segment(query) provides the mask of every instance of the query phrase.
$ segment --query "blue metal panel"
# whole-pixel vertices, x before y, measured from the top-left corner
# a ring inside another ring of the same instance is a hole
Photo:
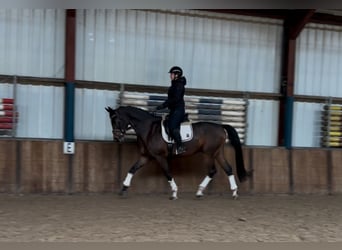
[[[65,141],[69,142],[73,142],[74,140],[74,119],[75,99],[75,87],[74,83],[71,83],[67,82],[65,88],[65,118],[64,137]]]

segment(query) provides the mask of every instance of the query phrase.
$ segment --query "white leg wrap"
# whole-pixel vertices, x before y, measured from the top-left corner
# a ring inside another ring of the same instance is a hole
[[[208,176],[206,176],[202,182],[201,182],[199,186],[203,189],[201,190],[204,190],[212,179],[213,178],[211,178]]]
[[[169,183],[171,187],[172,191],[178,191],[178,188],[173,178],[170,182],[169,180]]]
[[[123,185],[129,187],[131,184],[131,182],[133,175],[134,174],[128,173],[123,183]]]
[[[231,190],[236,190],[237,188],[237,186],[234,175],[230,175],[229,177],[229,181]]]
[[[203,192],[209,183],[209,182],[213,179],[208,176],[206,176],[202,182],[200,184],[198,190],[196,194],[196,196],[203,196]]]
[[[173,178],[170,182],[169,180],[170,187],[171,185],[172,192],[171,199],[173,199],[173,200],[177,199],[177,194],[178,188]]]

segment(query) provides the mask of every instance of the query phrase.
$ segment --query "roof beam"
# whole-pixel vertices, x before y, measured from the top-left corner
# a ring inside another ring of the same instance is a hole
[[[289,39],[294,40],[296,39],[304,27],[310,20],[314,14],[315,13],[315,9],[310,9],[308,10],[290,10],[286,19],[285,20],[285,27],[287,26],[289,30],[288,29],[289,35]]]
[[[246,16],[262,17],[269,18],[280,19],[282,20],[286,18],[288,11],[289,10],[283,9],[209,9],[205,11],[220,13],[229,14],[243,15]]]
[[[337,15],[322,13],[316,12],[311,18],[310,22],[315,23],[333,25],[342,26],[342,17],[341,15]]]
[[[294,14],[299,16],[299,22],[302,15],[302,25],[306,23],[306,22],[324,24],[342,26],[342,12],[337,12],[331,11],[331,13],[327,12],[322,12],[325,10],[318,10],[320,9],[315,10],[301,9],[296,10],[292,9],[198,9],[196,10],[204,11],[220,13],[241,15],[258,17],[271,18],[276,19],[285,20],[290,17]],[[312,15],[312,11],[314,12]],[[297,27],[300,28],[300,26]]]

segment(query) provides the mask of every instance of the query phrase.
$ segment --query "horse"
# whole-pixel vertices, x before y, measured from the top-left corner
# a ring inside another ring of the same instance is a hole
[[[196,197],[200,198],[204,196],[204,191],[217,172],[215,161],[222,167],[228,178],[232,195],[235,200],[238,196],[238,189],[231,165],[226,160],[224,156],[224,149],[225,143],[229,140],[235,151],[236,169],[239,181],[243,183],[251,173],[245,170],[241,144],[239,136],[235,128],[229,125],[225,125],[209,122],[198,122],[192,123],[193,137],[190,141],[184,142],[186,149],[185,153],[178,155],[173,155],[169,149],[168,144],[162,137],[162,118],[155,113],[151,113],[140,108],[129,106],[120,106],[114,109],[109,106],[105,108],[109,115],[112,127],[113,140],[121,142],[124,140],[127,130],[132,129],[136,132],[138,146],[140,151],[140,157],[129,170],[122,184],[122,188],[119,194],[123,196],[127,196],[127,191],[131,184],[132,179],[137,170],[150,161],[155,160],[159,163],[171,188],[170,200],[177,200],[178,187],[169,169],[170,153],[172,157],[180,157],[192,155],[199,152],[203,153],[213,159],[213,165],[208,169],[208,173],[200,184],[196,193]]]

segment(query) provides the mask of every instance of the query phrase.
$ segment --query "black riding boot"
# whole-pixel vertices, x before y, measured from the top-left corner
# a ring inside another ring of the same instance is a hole
[[[173,135],[176,145],[176,153],[177,155],[186,152],[186,149],[182,142],[180,133],[179,129],[174,129],[173,131]]]

